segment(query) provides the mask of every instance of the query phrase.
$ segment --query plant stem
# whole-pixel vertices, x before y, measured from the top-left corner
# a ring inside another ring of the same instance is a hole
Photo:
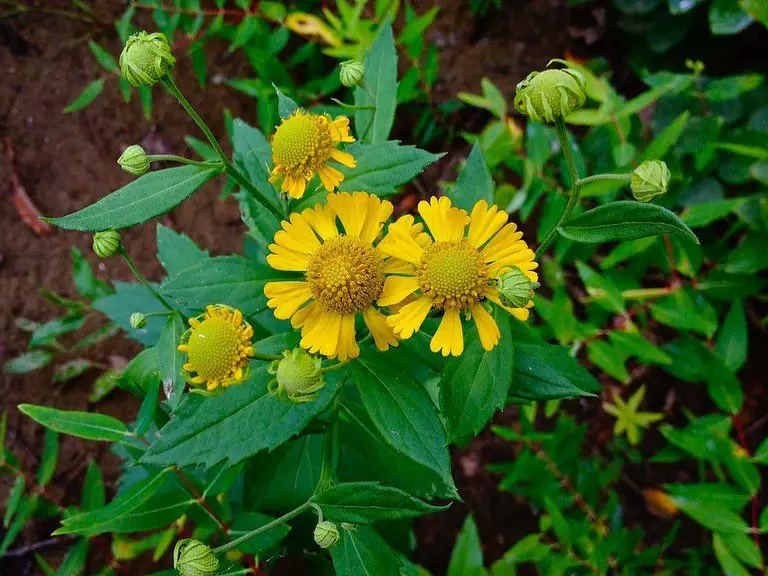
[[[348,359],[347,361],[339,362],[329,366],[321,368],[321,373],[325,374],[326,373],[337,370],[343,367],[349,363]]]
[[[631,182],[632,174],[607,174],[598,174],[579,179],[577,183],[581,186],[594,181],[607,180],[612,181],[616,181]]]
[[[141,284],[145,286],[160,303],[170,312],[176,312],[174,308],[162,297],[146,279],[138,269],[130,256],[122,245],[120,245],[119,252],[128,265],[134,275]]]
[[[256,352],[250,357],[254,359],[261,360],[269,362],[282,359],[284,357],[282,355],[278,355],[264,354]]]
[[[220,166],[223,168],[222,162],[202,161],[198,161],[186,158],[181,156],[168,154],[163,154],[161,155],[148,155],[147,157],[150,162],[162,161],[175,162],[183,164],[206,167],[215,167]]]
[[[567,161],[569,168],[571,178],[572,186],[569,199],[565,209],[557,222],[536,251],[534,259],[538,261],[546,250],[554,241],[559,234],[558,229],[566,224],[570,218],[577,204],[578,204],[581,184],[574,157],[570,148],[567,131],[563,118],[557,118],[555,124],[558,137],[563,154]]]
[[[282,217],[278,209],[268,201],[258,190],[229,160],[225,154],[221,146],[210,129],[182,93],[169,73],[161,78],[161,81],[165,87],[178,101],[188,114],[195,122],[204,134],[224,166],[225,171],[239,184],[241,188],[247,189],[255,198],[277,218],[281,219]]]
[[[298,507],[282,516],[274,520],[227,543],[212,550],[213,554],[218,555],[223,553],[239,545],[256,536],[290,520],[299,515],[311,507],[312,503],[308,501]]]

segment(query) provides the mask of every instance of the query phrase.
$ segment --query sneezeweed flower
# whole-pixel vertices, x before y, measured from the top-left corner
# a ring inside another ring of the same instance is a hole
[[[283,120],[273,136],[271,145],[274,165],[270,178],[273,183],[282,179],[281,190],[294,198],[302,198],[308,182],[317,174],[326,190],[331,193],[343,180],[343,174],[327,163],[334,161],[349,167],[356,167],[356,162],[352,155],[334,147],[341,142],[347,143],[356,141],[350,134],[349,119],[343,116],[333,119],[328,114],[315,114],[297,110],[294,114]]]
[[[140,145],[132,145],[127,147],[118,159],[118,163],[123,170],[135,176],[140,176],[147,172],[150,166],[150,162],[146,152]]]
[[[565,117],[572,112],[582,107],[586,101],[586,80],[580,72],[572,68],[566,61],[554,60],[549,63],[556,62],[565,63],[566,68],[560,69],[550,69],[539,72],[532,72],[521,82],[517,85],[514,103],[517,110],[535,121],[543,121],[553,123],[556,119]]]
[[[245,381],[249,374],[248,359],[256,353],[250,342],[254,332],[250,324],[243,319],[242,313],[238,310],[221,304],[206,306],[206,312],[188,320],[191,328],[182,335],[178,350],[188,355],[188,359],[182,368],[182,374],[191,385],[205,388],[209,392],[221,387],[225,388]]]
[[[173,559],[174,561],[174,568],[179,572],[180,576],[217,576],[219,572],[219,561],[208,546],[198,540],[190,539],[183,539],[178,541],[174,549]]]
[[[175,59],[171,52],[171,48],[164,34],[158,33],[148,34],[144,30],[129,37],[119,59],[119,65],[123,75],[134,87],[151,86],[158,82],[174,65]]]
[[[107,258],[116,254],[120,247],[121,241],[121,237],[119,232],[115,230],[105,230],[93,234],[93,238],[92,247],[96,255],[100,258]]]
[[[667,192],[671,175],[669,170],[665,162],[658,160],[649,160],[641,163],[633,172],[631,177],[630,188],[635,199],[642,202],[647,202],[654,198]]]
[[[299,348],[283,351],[283,358],[273,361],[268,371],[276,377],[268,383],[268,391],[281,400],[299,404],[310,402],[317,398],[319,391],[323,388],[324,383],[321,371],[321,359],[311,355]]]
[[[339,531],[335,523],[328,521],[322,521],[317,524],[313,534],[316,544],[323,549],[329,549],[336,545],[340,537]]]
[[[384,286],[386,264],[383,255],[373,244],[392,211],[392,204],[366,192],[329,194],[325,205],[320,204],[291,215],[288,221],[282,221],[282,229],[276,233],[267,260],[273,269],[301,273],[297,280],[268,282],[264,289],[269,305],[278,319],[290,319],[294,328],[301,328],[301,346],[311,352],[342,360],[359,356],[359,348],[355,338],[355,317],[360,314],[371,333],[378,348],[383,351],[397,344],[392,329],[374,305]]]
[[[466,211],[452,206],[450,198],[434,198],[419,203],[418,210],[430,233],[424,232],[421,224],[415,224],[412,216],[406,215],[390,226],[387,234],[379,245],[379,250],[394,258],[388,269],[395,271],[387,277],[378,306],[400,306],[387,320],[400,338],[409,338],[418,330],[431,310],[442,313],[442,320],[431,341],[431,351],[459,356],[464,350],[461,314],[474,319],[483,349],[490,350],[499,342],[500,330],[486,307],[489,301],[521,320],[527,320],[533,301],[528,301],[524,306],[508,307],[502,302],[495,282],[511,267],[518,267],[532,283],[536,281],[534,254],[528,247],[514,223],[507,223],[508,215],[483,201],[476,202],[470,216]]]

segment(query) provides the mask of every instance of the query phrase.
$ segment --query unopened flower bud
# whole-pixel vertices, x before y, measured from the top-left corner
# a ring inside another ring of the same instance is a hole
[[[94,233],[92,247],[97,256],[101,258],[107,258],[116,254],[120,246],[121,239],[119,231],[114,230],[107,230]]]
[[[178,541],[174,549],[174,568],[178,571],[181,576],[217,576],[219,569],[219,561],[208,546],[197,540],[191,539],[183,539]]]
[[[138,312],[136,312],[131,314],[129,321],[132,328],[136,329],[140,329],[145,327],[147,323],[147,318],[145,314]]]
[[[667,192],[671,174],[665,162],[658,160],[649,160],[641,163],[634,171],[631,178],[630,188],[635,199],[642,202],[647,202],[654,198]]]
[[[678,514],[679,508],[669,494],[657,489],[643,489],[642,493],[649,511],[655,515],[665,518],[673,518]]]
[[[324,385],[321,369],[321,359],[310,355],[300,347],[292,350],[283,352],[283,358],[274,361],[268,371],[276,376],[269,384],[269,392],[282,400],[294,403],[305,403],[314,400]]]
[[[553,123],[556,119],[565,117],[572,112],[582,107],[586,100],[586,82],[584,76],[578,71],[570,67],[560,69],[551,69],[540,72],[532,72],[521,82],[517,85],[514,103],[516,109],[535,121],[543,121]],[[568,62],[557,60],[559,62],[567,64]]]
[[[340,537],[340,535],[337,527],[333,522],[327,521],[322,521],[317,524],[314,531],[314,539],[317,545],[324,549],[329,549],[336,545]]]
[[[534,291],[540,284],[532,282],[520,268],[516,266],[503,273],[497,281],[497,288],[501,302],[506,306],[516,308],[525,307],[534,296]]]
[[[166,75],[175,62],[170,46],[164,34],[160,33],[149,34],[143,31],[133,35],[128,39],[119,59],[119,63],[123,76],[134,86],[151,86],[158,82],[160,78]]]
[[[363,80],[365,72],[365,68],[362,62],[355,60],[348,60],[340,63],[340,82],[346,87],[354,87],[360,85]]]
[[[118,159],[118,163],[123,170],[135,176],[140,176],[147,172],[150,166],[150,162],[145,150],[139,145],[128,146]]]

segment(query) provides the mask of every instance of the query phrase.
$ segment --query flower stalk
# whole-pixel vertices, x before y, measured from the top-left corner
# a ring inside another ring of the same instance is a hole
[[[137,268],[133,260],[122,245],[119,246],[118,252],[128,265],[130,269],[139,282],[146,287],[159,302],[170,312],[174,313],[176,312],[175,308],[168,303],[154,288]]]

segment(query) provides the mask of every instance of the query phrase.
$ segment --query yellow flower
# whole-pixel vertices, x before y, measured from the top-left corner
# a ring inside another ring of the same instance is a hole
[[[188,320],[191,328],[182,335],[178,350],[188,355],[188,361],[182,366],[182,374],[189,383],[196,386],[205,386],[206,390],[212,391],[221,386],[225,387],[243,382],[248,376],[249,372],[248,360],[256,353],[251,345],[253,330],[249,323],[244,320],[242,314],[239,310],[223,305],[207,305],[205,313]]]
[[[340,116],[333,121],[329,115],[314,114],[298,110],[293,115],[283,120],[273,136],[271,143],[274,167],[269,180],[275,182],[282,178],[281,189],[293,198],[301,198],[304,194],[307,184],[317,172],[323,185],[328,192],[332,192],[343,180],[343,174],[328,164],[329,161],[335,161],[349,167],[356,167],[355,159],[351,154],[336,149],[335,145],[341,142],[349,143],[356,141],[350,134],[348,117]]]
[[[517,265],[533,283],[537,280],[533,251],[529,249],[514,223],[507,223],[508,215],[483,201],[476,202],[470,217],[466,211],[452,206],[449,197],[434,198],[419,203],[418,210],[430,233],[424,232],[421,224],[414,224],[413,216],[404,216],[390,226],[378,249],[393,259],[387,269],[394,272],[387,276],[378,306],[400,306],[387,320],[399,338],[408,338],[417,332],[431,309],[442,312],[442,320],[431,341],[431,351],[458,356],[464,349],[461,313],[474,319],[483,349],[490,350],[499,342],[500,332],[495,321],[486,309],[486,299],[521,320],[526,320],[533,302],[529,301],[525,307],[513,308],[502,305],[495,283],[498,278],[506,271]]]
[[[280,319],[290,319],[294,328],[301,328],[302,338],[299,345],[311,352],[342,360],[358,357],[359,349],[355,339],[355,317],[361,313],[378,349],[385,350],[398,343],[385,318],[373,305],[380,296],[384,284],[386,263],[383,255],[373,244],[393,209],[392,204],[365,192],[329,194],[326,205],[318,204],[301,212],[290,214],[290,221],[282,221],[282,229],[276,233],[266,261],[276,270],[301,272],[301,280],[267,283],[264,290],[275,316]]]

